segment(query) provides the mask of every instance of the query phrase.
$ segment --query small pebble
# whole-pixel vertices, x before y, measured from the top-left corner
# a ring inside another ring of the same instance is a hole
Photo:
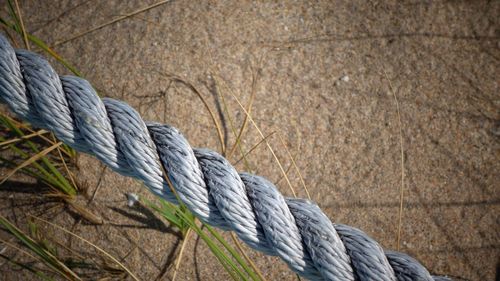
[[[343,82],[349,82],[349,76],[345,75],[343,76],[339,79],[339,80]]]
[[[127,203],[129,207],[133,207],[135,204],[135,203],[139,201],[139,198],[137,194],[133,193],[126,193],[127,201]]]

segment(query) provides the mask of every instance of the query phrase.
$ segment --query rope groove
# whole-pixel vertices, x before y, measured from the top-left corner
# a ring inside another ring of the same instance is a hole
[[[124,102],[109,98],[100,99],[93,88],[86,80],[72,76],[59,76],[44,58],[27,50],[13,49],[5,37],[0,34],[0,99],[19,117],[38,127],[52,131],[60,140],[79,151],[93,155],[119,174],[139,179],[156,195],[174,203],[178,203],[163,175],[163,167],[183,203],[203,222],[222,229],[233,231],[250,247],[269,255],[280,256],[296,274],[314,280],[451,280],[432,276],[418,261],[402,253],[389,251],[385,252],[377,242],[358,229],[345,225],[333,224],[315,203],[304,199],[285,198],[272,183],[262,177],[247,173],[239,173],[222,155],[207,149],[193,149],[177,129],[164,124],[144,122],[137,111]]]

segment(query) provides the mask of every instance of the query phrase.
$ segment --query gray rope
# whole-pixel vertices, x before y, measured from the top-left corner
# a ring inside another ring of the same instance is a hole
[[[315,203],[304,199],[284,198],[274,185],[263,177],[245,173],[238,173],[225,158],[216,152],[205,149],[192,149],[188,142],[175,128],[162,124],[144,122],[136,111],[124,102],[108,98],[100,99],[92,87],[86,80],[72,76],[58,76],[46,60],[34,53],[24,50],[14,50],[5,37],[0,35],[0,98],[16,115],[38,127],[52,131],[60,140],[79,151],[93,155],[120,174],[140,179],[154,194],[171,202],[178,203],[163,175],[164,169],[182,201],[201,221],[224,230],[233,230],[249,247],[267,254],[281,257],[295,273],[312,280],[437,280],[416,260],[402,253],[384,252],[378,243],[358,229],[345,225],[333,224]]]

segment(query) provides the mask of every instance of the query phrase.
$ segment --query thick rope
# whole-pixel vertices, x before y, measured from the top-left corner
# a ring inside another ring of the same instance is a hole
[[[283,197],[276,187],[265,178],[247,173],[238,173],[225,158],[216,152],[205,149],[193,149],[177,129],[164,124],[145,123],[134,109],[124,102],[108,98],[100,99],[92,87],[86,80],[72,76],[59,76],[44,58],[34,53],[18,49],[14,50],[4,36],[0,35],[0,98],[16,115],[37,127],[52,131],[60,140],[79,151],[93,155],[120,174],[140,179],[154,194],[171,202],[178,203],[163,174],[164,169],[181,200],[201,221],[224,230],[232,230],[250,247],[266,254],[280,256],[295,273],[312,280],[447,280],[432,276],[418,261],[402,253],[384,251],[377,242],[361,231],[349,226],[332,223],[316,204],[308,200]]]

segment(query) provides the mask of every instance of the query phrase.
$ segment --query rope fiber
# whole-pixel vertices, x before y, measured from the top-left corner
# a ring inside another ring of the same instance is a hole
[[[252,248],[268,255],[279,256],[296,273],[311,280],[377,280],[381,281],[398,280],[452,280],[445,277],[432,276],[418,261],[405,254],[391,251],[384,251],[378,243],[362,231],[350,226],[332,223],[316,204],[309,200],[284,197],[272,183],[263,177],[247,173],[238,173],[228,160],[216,152],[206,149],[192,148],[176,128],[163,124],[144,122],[138,112],[122,101],[109,98],[100,99],[88,81],[74,76],[59,76],[44,58],[30,51],[13,48],[5,37],[0,34],[0,99],[20,118],[30,122],[33,126],[54,132],[57,138],[78,151],[93,155],[115,171],[123,175],[139,179],[152,193],[173,203],[178,203],[163,174],[163,167],[182,202],[203,222],[221,229],[235,232],[239,238]]]

